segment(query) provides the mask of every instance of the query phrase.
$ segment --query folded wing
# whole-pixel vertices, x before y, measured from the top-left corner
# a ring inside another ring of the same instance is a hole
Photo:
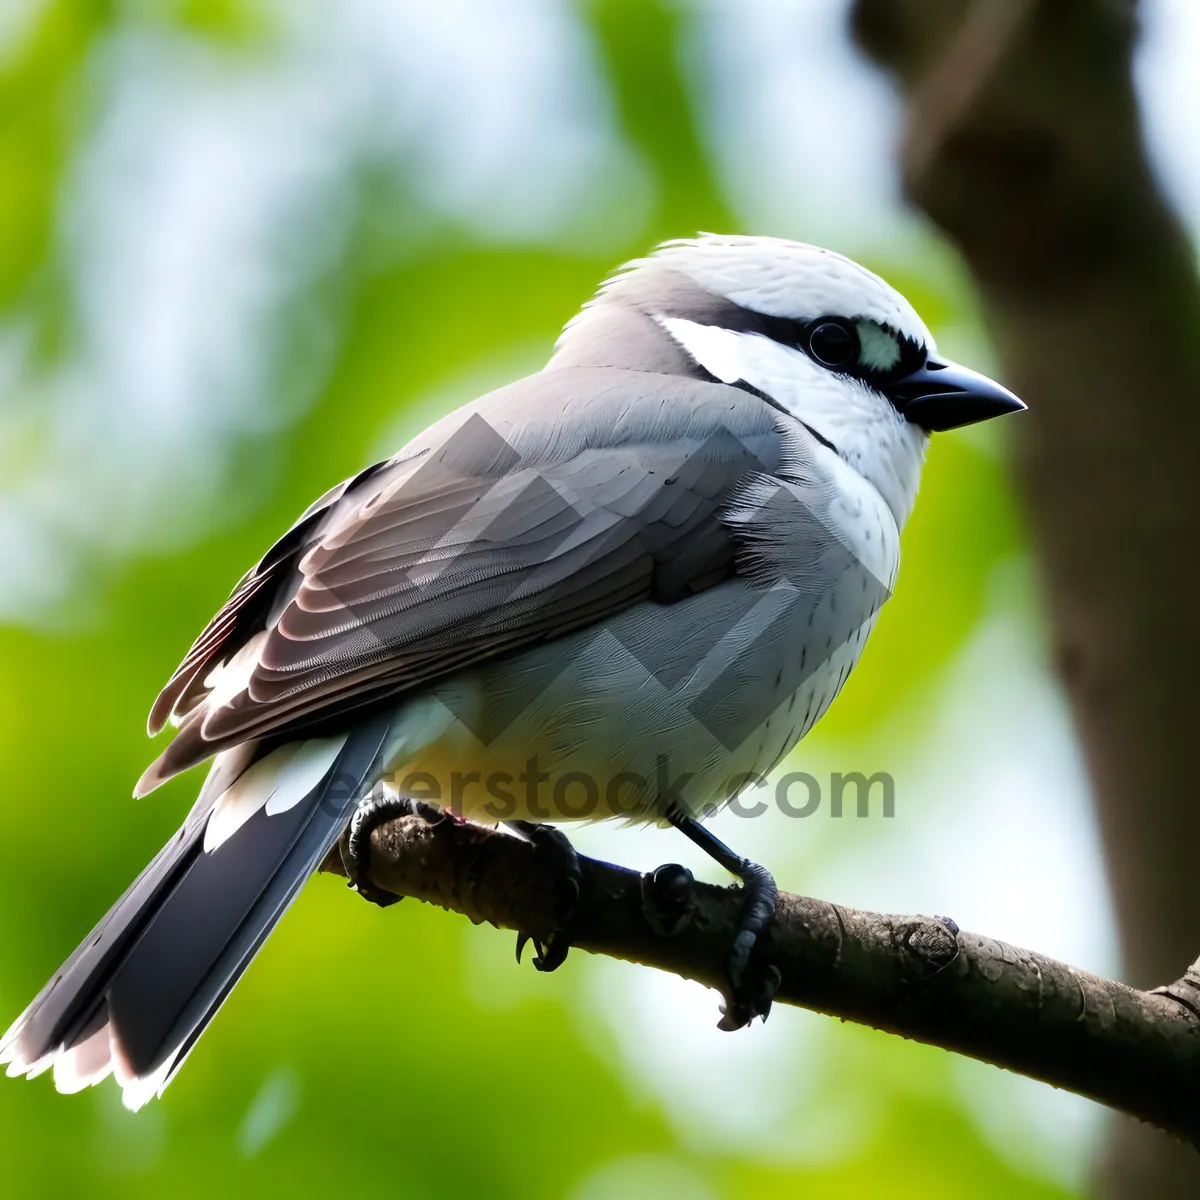
[[[734,572],[737,546],[722,511],[747,477],[781,473],[804,449],[805,432],[753,396],[730,386],[617,370],[591,368],[541,373],[483,399],[435,426],[393,460],[362,473],[319,501],[246,577],[197,642],[156,703],[151,726],[172,715],[180,733],[138,784],[139,794],[210,755],[248,739],[281,736],[342,722],[350,713],[491,656],[559,636],[644,600],[670,603],[716,584]]]

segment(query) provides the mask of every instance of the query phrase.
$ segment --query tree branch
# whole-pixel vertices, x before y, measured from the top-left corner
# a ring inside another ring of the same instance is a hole
[[[894,916],[867,912],[782,893],[776,919],[763,943],[764,959],[779,967],[783,980],[775,999],[974,1057],[1067,1089],[1145,1120],[1200,1147],[1200,962],[1170,986],[1146,992],[1083,972],[1038,954],[959,929],[947,918]],[[372,835],[370,881],[383,891],[424,901],[482,922],[544,938],[553,930],[554,880],[529,843],[494,829],[446,818],[436,823],[403,816],[380,827]],[[646,909],[644,877],[625,868],[582,857],[582,893],[570,932],[574,947],[675,973],[719,990],[741,909],[740,889],[692,884],[683,928],[669,937],[656,932]],[[336,850],[322,869],[345,874]]]

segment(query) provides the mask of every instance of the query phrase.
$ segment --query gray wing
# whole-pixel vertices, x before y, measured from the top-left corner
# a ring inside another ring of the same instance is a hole
[[[171,713],[180,733],[139,783],[139,793],[222,749],[256,737],[281,736],[330,721],[484,659],[573,631],[642,601],[673,602],[719,583],[735,571],[738,546],[722,511],[745,480],[780,474],[803,450],[804,430],[751,395],[725,385],[611,369],[581,368],[541,373],[485,398],[437,424],[393,460],[363,473],[320,500],[247,576],[200,637],[155,704],[151,727]]]

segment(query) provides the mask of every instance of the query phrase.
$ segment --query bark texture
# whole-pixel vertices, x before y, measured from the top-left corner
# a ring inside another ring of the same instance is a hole
[[[876,914],[784,893],[758,961],[772,963],[782,972],[776,1002],[792,1004],[956,1051],[1088,1096],[1200,1146],[1200,963],[1169,987],[1146,992],[1094,976],[1027,950],[960,930],[949,918]],[[556,882],[549,865],[531,844],[497,830],[446,818],[434,823],[402,816],[373,832],[369,882],[385,892],[424,900],[468,917],[545,940],[553,930]],[[725,965],[742,910],[741,890],[691,882],[663,899],[647,877],[608,863],[582,858],[581,898],[569,928],[572,946],[672,972],[722,990]],[[324,869],[342,873],[342,861],[335,850]]]
[[[1056,657],[1087,760],[1106,848],[1128,980],[1142,986],[1173,976],[1200,948],[1200,908],[1191,892],[1195,847],[1200,844],[1200,808],[1193,796],[1200,713],[1200,626],[1187,614],[1200,583],[1200,559],[1193,553],[1200,516],[1195,447],[1200,443],[1200,294],[1192,248],[1162,197],[1146,161],[1131,75],[1137,5],[1124,0],[857,0],[853,21],[860,45],[895,77],[908,99],[908,128],[900,160],[908,193],[959,248],[976,282],[1008,383],[1031,405],[1015,430],[1017,473],[1044,580]],[[1096,1192],[1114,1198],[1200,1196],[1200,1159],[1127,1122],[1114,1135]]]

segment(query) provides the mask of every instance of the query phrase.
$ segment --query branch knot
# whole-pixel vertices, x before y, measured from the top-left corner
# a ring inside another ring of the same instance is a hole
[[[959,931],[957,924],[945,917],[930,918],[921,916],[901,926],[901,940],[902,960],[906,973],[920,980],[928,980],[950,967],[960,955]]]

